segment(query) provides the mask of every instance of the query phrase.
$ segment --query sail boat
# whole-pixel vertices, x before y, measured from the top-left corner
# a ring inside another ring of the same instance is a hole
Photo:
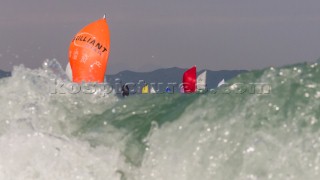
[[[72,81],[73,77],[72,79],[72,71],[70,63],[68,63],[66,67],[66,74],[69,80]]]
[[[192,67],[186,71],[184,72],[183,77],[183,92],[186,93],[192,93],[196,91],[196,66],[194,66]]]
[[[79,83],[84,82],[103,82],[107,66],[110,49],[110,34],[105,15],[103,18],[96,21],[86,26],[76,34],[70,44],[69,53],[69,60],[72,71],[72,78],[73,82]]]
[[[205,91],[206,89],[206,79],[207,71],[204,71],[204,72],[200,74],[197,78],[197,91]]]
[[[146,85],[142,88],[142,94],[148,94],[149,92],[149,88],[148,84]]]
[[[155,94],[156,92],[153,86],[151,86],[150,92],[151,94]]]
[[[219,87],[223,85],[224,83],[225,85],[225,80],[223,78],[218,84],[217,88],[218,87]]]

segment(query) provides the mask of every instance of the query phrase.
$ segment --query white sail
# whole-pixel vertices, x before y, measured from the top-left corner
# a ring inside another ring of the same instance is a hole
[[[155,89],[151,86],[150,92],[151,94],[155,94],[156,93]]]
[[[182,85],[180,88],[180,93],[184,93],[184,89]]]
[[[225,80],[223,78],[218,84],[217,88],[218,87],[219,87],[223,85],[224,83],[225,85]]]
[[[206,88],[206,77],[207,71],[204,71],[204,72],[200,74],[197,78],[197,91],[201,90],[205,90]]]
[[[74,80],[73,79],[72,75],[72,71],[70,63],[68,63],[66,67],[66,74],[70,81]]]

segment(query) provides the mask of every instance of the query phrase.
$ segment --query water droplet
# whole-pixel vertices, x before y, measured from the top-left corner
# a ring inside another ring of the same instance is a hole
[[[315,63],[311,65],[311,68],[313,68],[317,66],[319,64]]]
[[[311,126],[312,125],[316,124],[318,120],[314,117],[312,117],[311,120],[310,124],[311,122]]]
[[[245,151],[248,153],[254,152],[255,150],[255,148],[254,147],[250,147]]]
[[[232,90],[234,90],[239,86],[237,84],[234,84],[230,86],[231,91]]]
[[[316,88],[316,84],[310,84],[306,86],[309,88]]]

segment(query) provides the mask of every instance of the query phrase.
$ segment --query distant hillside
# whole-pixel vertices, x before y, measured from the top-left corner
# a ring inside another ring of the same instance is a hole
[[[161,82],[165,84],[172,82],[181,83],[183,74],[186,70],[181,68],[173,67],[174,68],[169,68],[159,69],[154,71],[148,72],[143,72],[123,71],[113,75],[108,75],[106,76],[107,82],[111,83],[115,83],[115,79],[120,79],[123,83],[132,82],[137,84],[139,80],[143,80],[149,83],[159,83]],[[226,70],[216,71],[206,70],[207,71],[207,87],[210,88],[215,88],[219,82],[223,79],[228,80],[242,73],[247,72],[246,70]],[[11,73],[0,70],[0,78],[11,76]],[[202,71],[196,73],[199,75],[205,70],[201,70]]]
[[[151,82],[157,83],[162,82],[165,84],[169,83],[167,82],[172,82],[181,83],[183,74],[186,70],[181,68],[173,67],[174,68],[160,69],[150,72],[143,72],[123,71],[113,75],[108,75],[106,76],[107,82],[112,83],[114,83],[116,78],[121,79],[122,83],[132,82],[136,83],[140,80],[144,80],[148,83],[153,83]],[[210,88],[215,88],[219,82],[223,79],[228,80],[236,76],[241,73],[248,72],[244,70],[229,70],[215,71],[207,70],[207,87]],[[206,70],[201,70],[203,71],[197,72],[198,75],[204,71]]]
[[[0,78],[11,76],[11,73],[9,72],[7,72],[0,70]]]

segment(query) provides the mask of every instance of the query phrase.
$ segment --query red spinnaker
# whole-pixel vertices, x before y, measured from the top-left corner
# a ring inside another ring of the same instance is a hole
[[[183,85],[184,93],[192,93],[196,91],[196,66],[193,66],[193,67],[187,70],[183,75]]]

